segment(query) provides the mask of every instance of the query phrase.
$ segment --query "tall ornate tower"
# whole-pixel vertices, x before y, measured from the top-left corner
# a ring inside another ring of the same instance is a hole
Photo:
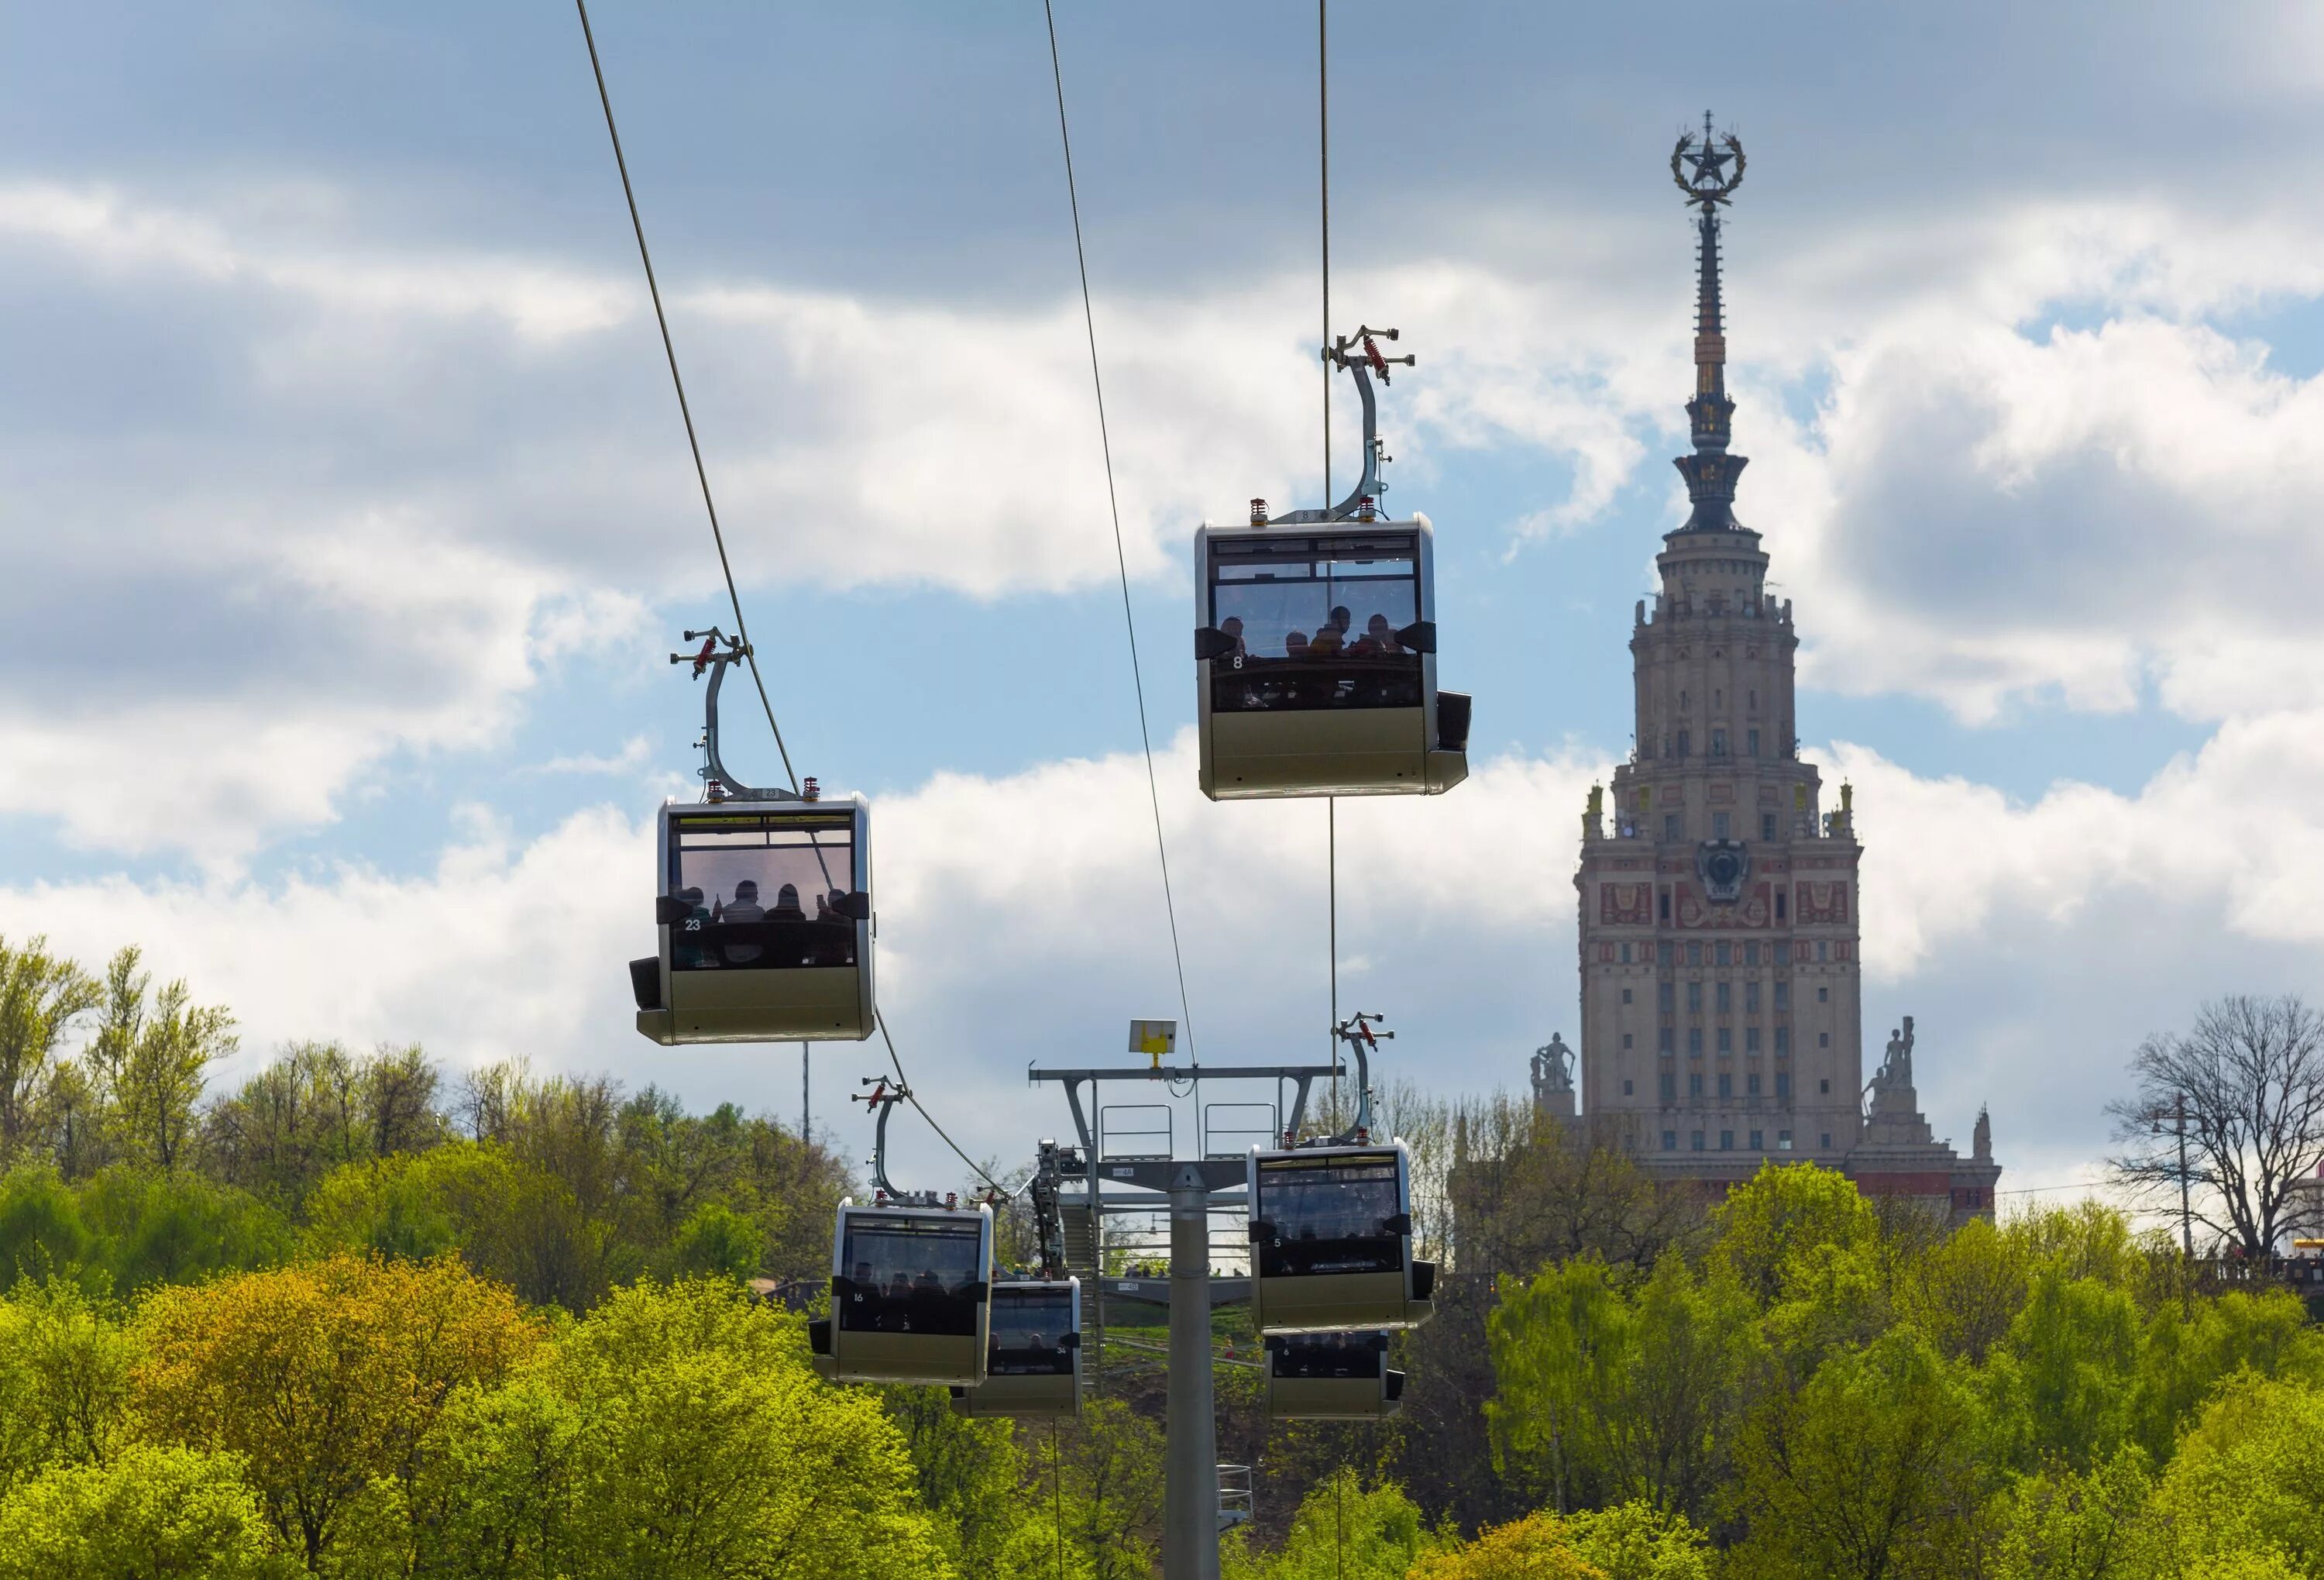
[[[1731,453],[1720,270],[1720,213],[1744,176],[1743,149],[1705,117],[1702,132],[1678,140],[1670,171],[1696,215],[1699,282],[1690,454],[1676,458],[1692,508],[1656,559],[1662,590],[1637,609],[1633,630],[1636,731],[1631,758],[1613,772],[1611,810],[1592,789],[1577,874],[1582,1002],[1581,1096],[1584,1114],[1611,1126],[1655,1170],[1718,1184],[1747,1178],[1766,1160],[1815,1161],[1848,1170],[1869,1194],[1912,1197],[1955,1218],[1990,1212],[1997,1173],[1982,1119],[1977,1156],[1965,1161],[1931,1135],[1911,1085],[1909,1019],[1876,1079],[1868,1121],[1862,1055],[1858,845],[1849,787],[1826,811],[1818,771],[1797,758],[1794,674],[1798,641],[1791,606],[1765,591],[1769,558],[1732,508],[1746,458]]]
[[[1720,212],[1743,178],[1743,149],[1706,118],[1703,132],[1681,138],[1670,168],[1697,217],[1699,281],[1691,453],[1677,459],[1693,509],[1657,558],[1662,590],[1637,609],[1633,632],[1636,733],[1632,757],[1614,772],[1610,814],[1593,792],[1579,865],[1582,1105],[1589,1114],[1621,1121],[1629,1143],[1654,1167],[1716,1179],[1746,1178],[1768,1156],[1840,1163],[1858,1141],[1862,1077],[1856,843],[1845,788],[1838,809],[1824,812],[1818,771],[1797,759],[1794,707],[1795,634],[1791,606],[1764,590],[1769,558],[1732,507],[1745,457],[1731,453],[1720,275]]]

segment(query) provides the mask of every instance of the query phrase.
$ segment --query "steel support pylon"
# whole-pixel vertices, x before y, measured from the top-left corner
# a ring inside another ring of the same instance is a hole
[[[1166,1497],[1163,1580],[1217,1580],[1220,1574],[1217,1441],[1212,1347],[1208,1219],[1209,1191],[1199,1169],[1189,1168],[1169,1190],[1171,1249],[1169,1331],[1166,1428]]]

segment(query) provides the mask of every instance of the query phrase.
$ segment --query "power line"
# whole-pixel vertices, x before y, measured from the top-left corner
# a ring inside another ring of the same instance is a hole
[[[1170,936],[1190,1056],[1197,1051],[1167,864],[1167,850],[1135,628],[1102,388],[1089,281],[1071,149],[1052,0],[1044,3],[1080,282],[1123,608]]]
[[[698,481],[736,624],[737,635],[793,791],[799,789],[752,644],[697,439],[634,193],[584,0],[575,0],[650,291]]]
[[[696,475],[734,616],[738,637],[793,791],[798,784],[748,636],[746,623],[690,411],[639,210],[585,2],[575,1],[655,313]],[[1002,1187],[960,1148],[912,1093],[885,1022],[875,1009],[874,1017],[901,1087],[912,1106],[969,1169],[997,1193]]]

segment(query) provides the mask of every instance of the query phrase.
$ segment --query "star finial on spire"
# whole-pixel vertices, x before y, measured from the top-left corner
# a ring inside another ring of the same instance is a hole
[[[1735,483],[1747,459],[1728,454],[1729,420],[1735,405],[1724,389],[1725,339],[1719,274],[1720,210],[1742,181],[1746,162],[1740,142],[1732,133],[1719,134],[1708,110],[1700,137],[1690,130],[1680,136],[1671,156],[1670,169],[1689,206],[1699,209],[1699,297],[1694,353],[1697,388],[1687,405],[1695,453],[1674,462],[1686,479],[1693,510],[1682,531],[1734,530],[1739,526],[1731,511]]]
[[[1700,205],[1707,210],[1713,205],[1724,205],[1742,181],[1746,162],[1739,141],[1733,134],[1719,134],[1714,131],[1711,115],[1706,110],[1704,128],[1699,138],[1691,131],[1681,135],[1671,157],[1672,176],[1692,205]],[[1730,163],[1734,166],[1731,175],[1726,170]],[[1692,167],[1692,176],[1682,167]]]

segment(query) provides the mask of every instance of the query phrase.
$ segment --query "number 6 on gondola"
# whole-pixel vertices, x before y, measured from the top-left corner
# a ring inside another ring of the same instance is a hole
[[[1418,1327],[1433,1316],[1434,1262],[1414,1260],[1411,1252],[1408,1151],[1399,1141],[1388,1146],[1323,1146],[1280,1151],[1250,1150],[1248,1168],[1252,1313],[1261,1334],[1320,1333]]]
[[[956,1208],[842,1202],[837,1213],[830,1318],[810,1340],[827,1346],[826,1376],[842,1382],[900,1382],[977,1388],[987,1381],[991,1326],[991,1215],[987,1207]]]

